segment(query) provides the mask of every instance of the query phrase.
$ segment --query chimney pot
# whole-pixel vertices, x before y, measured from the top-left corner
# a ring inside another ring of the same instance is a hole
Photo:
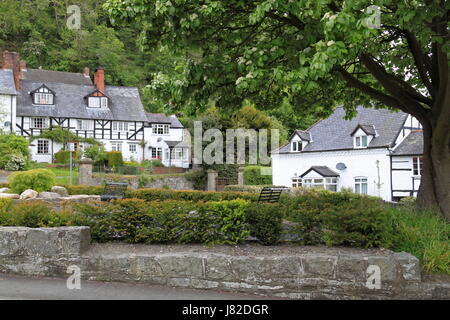
[[[83,70],[83,73],[85,77],[90,77],[90,69],[87,67],[86,66]]]

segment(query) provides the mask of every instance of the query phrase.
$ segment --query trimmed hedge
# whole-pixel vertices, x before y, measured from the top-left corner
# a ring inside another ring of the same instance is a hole
[[[127,198],[136,198],[148,201],[180,200],[181,201],[217,201],[241,199],[252,201],[256,201],[258,199],[258,195],[249,193],[239,192],[224,192],[202,191],[169,190],[165,189],[160,189],[144,188],[146,189],[129,190],[127,193]]]
[[[107,152],[107,164],[109,167],[117,169],[118,167],[123,165],[123,157],[121,152],[117,151],[109,151],[111,152]]]
[[[108,203],[86,204],[75,205],[74,211],[76,225],[88,225],[91,229],[91,234],[93,239],[100,242],[119,240],[134,243],[195,243],[218,244],[235,244],[243,242],[251,235],[261,237],[260,241],[265,244],[275,243],[279,240],[274,233],[269,233],[259,229],[263,226],[272,225],[278,221],[281,225],[281,220],[271,219],[267,214],[270,210],[259,214],[255,211],[257,207],[252,207],[248,201],[240,199],[225,201],[201,202],[179,201],[157,201],[149,202],[139,199],[123,199]],[[278,225],[275,229],[282,229]]]
[[[89,195],[101,195],[104,189],[104,186],[98,186],[78,185],[60,185],[66,188],[70,196],[71,195],[80,195],[84,194]]]
[[[372,247],[389,247],[392,243],[392,228],[389,222],[388,215],[381,199],[347,192],[334,192],[323,190],[311,190],[294,197],[283,197],[282,203],[287,213],[287,219],[297,224],[292,230],[302,238],[301,243],[310,245],[325,244],[329,246]]]
[[[62,164],[69,164],[70,162],[70,151],[66,150],[61,150],[54,154],[55,162],[55,163]],[[72,157],[73,162],[78,161],[81,157],[82,153],[80,152],[72,152]]]
[[[275,185],[246,185],[242,186],[236,185],[228,185],[224,187],[224,191],[231,192],[240,192],[257,193],[259,194],[264,187],[272,187]]]

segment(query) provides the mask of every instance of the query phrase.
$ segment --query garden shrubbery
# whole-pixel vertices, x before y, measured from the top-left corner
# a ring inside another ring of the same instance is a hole
[[[29,151],[28,147],[29,143],[24,137],[18,136],[14,134],[0,134],[0,169],[12,171],[24,170],[29,160]]]
[[[70,162],[70,151],[68,150],[61,150],[54,154],[54,159],[55,163],[62,164],[69,164]],[[81,157],[82,153],[80,152],[72,152],[72,160],[73,162],[78,161]]]
[[[324,190],[308,190],[294,197],[285,196],[281,199],[287,213],[286,218],[291,221],[296,223],[292,231],[300,236],[302,243],[310,245],[323,244],[330,246],[379,247],[389,247],[391,240],[386,236],[392,232],[383,203],[379,198],[372,197],[346,192],[332,192]]]
[[[114,168],[116,170],[121,166],[123,165],[123,157],[121,152],[117,151],[111,151],[106,153],[107,155],[107,164],[110,168]]]
[[[28,189],[32,189],[38,192],[49,191],[55,184],[55,180],[56,176],[53,172],[47,169],[36,169],[27,171],[19,172],[15,172],[8,177],[9,188],[10,187],[14,193],[21,193]]]
[[[281,230],[281,219],[275,219],[267,214],[272,210],[265,210],[259,214],[249,202],[241,199],[209,202],[171,201],[159,201],[149,202],[138,199],[124,199],[108,203],[82,204],[74,206],[74,223],[78,225],[85,225],[90,227],[93,240],[101,242],[117,240],[133,243],[195,243],[218,244],[236,244],[245,241],[250,235],[255,236],[264,244],[272,244],[278,242],[278,237],[264,229],[275,227],[276,230]]]
[[[248,193],[238,192],[222,192],[200,191],[171,190],[163,189],[155,189],[150,188],[146,189],[129,190],[126,197],[133,198],[137,198],[149,201],[179,200],[182,201],[213,201],[232,200],[239,199],[250,200],[250,201],[258,199],[258,195]]]
[[[272,184],[272,175],[265,175],[261,174],[261,170],[264,169],[270,169],[270,167],[256,166],[246,166],[244,169],[244,184],[247,185],[268,185]]]

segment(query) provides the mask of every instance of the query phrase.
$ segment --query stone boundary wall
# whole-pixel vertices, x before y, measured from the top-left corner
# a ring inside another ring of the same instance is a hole
[[[150,180],[143,188],[158,188],[160,189],[166,187],[173,190],[194,190],[194,183],[186,178],[186,177],[181,175],[167,176],[154,176],[148,175]],[[134,189],[137,189],[139,185],[139,176],[134,177],[129,177],[125,179],[121,179],[120,181],[128,182],[129,186]],[[95,186],[102,185],[104,181],[110,181],[110,179],[103,177],[99,177],[93,176],[91,185]]]
[[[67,268],[73,264],[81,268],[82,279],[110,281],[135,281],[154,284],[188,288],[225,290],[298,299],[450,299],[450,283],[422,282],[418,259],[407,253],[394,253],[388,250],[370,250],[335,248],[288,246],[266,247],[255,245],[229,246],[171,245],[90,244],[90,232],[88,227],[69,227],[32,229],[23,227],[0,227],[0,273],[12,273],[31,276],[51,276],[68,277]],[[376,270],[380,271],[380,287],[376,288],[377,281],[372,281]]]

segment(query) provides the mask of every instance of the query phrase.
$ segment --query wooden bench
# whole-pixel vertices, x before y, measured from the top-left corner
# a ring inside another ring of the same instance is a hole
[[[263,187],[263,188],[260,193],[259,197],[258,202],[265,202],[274,203],[279,202],[279,201],[282,191],[290,189],[286,187]]]
[[[101,196],[101,201],[108,201],[118,199],[122,199],[125,195],[126,190],[128,186],[128,184],[127,183],[123,183],[109,182],[110,183],[106,183],[105,187]]]

